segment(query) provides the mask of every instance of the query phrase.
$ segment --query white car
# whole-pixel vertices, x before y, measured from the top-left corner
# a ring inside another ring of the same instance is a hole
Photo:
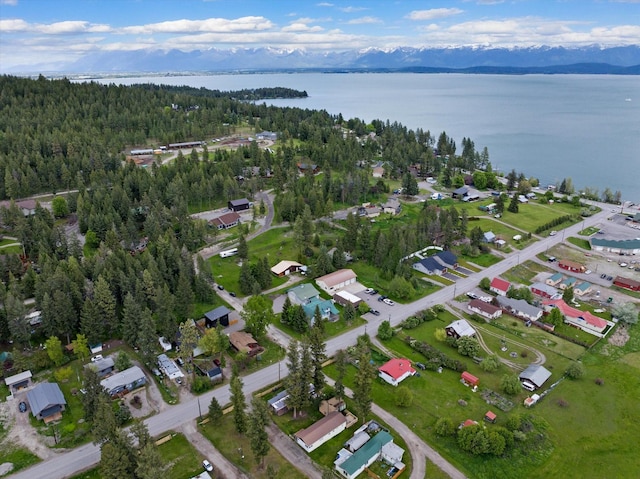
[[[100,354],[97,355],[91,358],[91,362],[95,362],[103,359],[103,356]]]
[[[203,460],[202,465],[206,471],[211,472],[213,471],[213,467],[211,463],[207,460],[205,460],[207,459]]]
[[[382,301],[386,304],[390,306],[392,306],[396,303],[395,302],[387,298],[386,298]]]
[[[371,288],[366,288],[364,292],[366,293],[364,294],[371,294],[373,293],[373,289]]]

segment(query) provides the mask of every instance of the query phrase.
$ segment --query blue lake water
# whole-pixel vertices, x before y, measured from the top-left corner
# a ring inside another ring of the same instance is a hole
[[[455,140],[460,153],[462,137],[472,138],[478,151],[487,146],[493,167],[506,172],[512,169],[540,179],[542,185],[559,183],[564,177],[571,177],[576,189],[588,186],[602,191],[605,187],[621,191],[623,199],[640,203],[640,79],[636,76],[584,75],[476,75],[454,74],[362,73],[333,74],[322,73],[296,73],[292,74],[238,74],[104,79],[99,81],[127,84],[147,82],[192,86],[223,90],[279,86],[308,91],[309,98],[268,101],[273,105],[325,110],[332,114],[342,113],[345,118],[357,117],[368,122],[374,119],[396,121],[412,129],[421,128],[436,137],[443,131]]]

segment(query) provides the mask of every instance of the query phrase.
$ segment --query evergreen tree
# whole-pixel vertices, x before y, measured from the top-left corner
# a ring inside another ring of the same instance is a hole
[[[322,369],[322,365],[326,359],[326,346],[324,340],[323,333],[320,326],[322,320],[314,322],[314,326],[310,328],[307,338],[308,346],[311,354],[312,372],[311,376],[314,389],[317,394],[322,390],[325,384],[325,378]]]
[[[212,397],[211,401],[208,408],[208,413],[209,419],[215,423],[220,420],[223,416],[223,411],[218,401],[215,397]]]
[[[288,295],[287,295],[283,304],[283,307],[280,320],[282,324],[290,324],[292,310],[292,306],[293,306]]]
[[[301,344],[295,339],[289,342],[289,347],[287,351],[287,366],[289,374],[284,381],[285,387],[289,395],[287,405],[293,409],[293,415],[294,419],[297,417],[299,409],[306,403],[306,397],[308,397],[308,384],[303,383],[303,377],[305,373],[302,371]]]
[[[85,415],[85,420],[88,422],[92,422],[97,411],[100,400],[105,395],[105,391],[100,382],[100,378],[94,368],[88,367],[83,369],[83,388],[85,392],[80,397],[83,407]]]
[[[114,442],[104,442],[101,447],[101,456],[100,463],[101,477],[104,479],[121,479],[125,477],[131,477],[131,469],[133,468],[129,458],[129,453]]]
[[[307,331],[309,327],[309,321],[307,316],[302,306],[300,305],[292,305],[291,310],[289,324],[294,330],[298,332],[303,333]]]
[[[105,336],[110,337],[117,331],[116,302],[108,283],[104,277],[100,275],[94,285],[94,300],[97,313],[101,319],[104,326]]]
[[[336,367],[336,379],[334,385],[336,396],[340,399],[344,399],[344,389],[345,391],[344,380],[346,375],[348,364],[348,360],[346,350],[341,349],[336,352],[334,359]]]
[[[99,315],[95,302],[91,298],[87,298],[84,302],[81,314],[81,325],[80,330],[87,338],[90,344],[98,344],[104,336],[104,324]]]
[[[375,377],[375,367],[371,362],[371,356],[369,347],[364,344],[360,344],[357,349],[358,366],[359,370],[354,379],[353,396],[354,405],[358,416],[362,418],[362,423],[366,423],[366,416],[370,413],[372,401],[371,393],[373,380]]]
[[[137,345],[140,349],[140,353],[146,365],[150,365],[154,363],[157,344],[157,337],[153,320],[150,310],[145,307],[139,320],[139,328],[137,334]],[[170,340],[173,338],[169,337],[167,338]]]
[[[135,470],[136,477],[139,479],[156,479],[163,476],[164,468],[162,457],[153,443],[148,443],[143,447],[139,447],[138,450],[137,464]],[[126,476],[119,476],[121,478]]]
[[[237,247],[238,251],[238,257],[244,260],[248,259],[249,253],[249,251],[247,243],[244,235],[240,235],[238,245]]]
[[[518,199],[517,195],[514,194],[511,199],[508,207],[508,211],[514,213],[518,213],[519,209]]]
[[[247,430],[246,403],[245,396],[242,389],[243,387],[243,383],[238,373],[237,368],[233,367],[232,376],[230,382],[231,402],[233,406],[233,414],[236,431],[240,434],[244,434]]]
[[[137,345],[137,337],[139,326],[139,322],[142,315],[142,309],[138,301],[134,299],[133,295],[129,292],[124,299],[121,326],[122,335],[123,337],[129,345],[133,346]]]
[[[252,410],[249,416],[249,425],[248,434],[250,438],[251,448],[257,464],[262,468],[264,464],[264,457],[268,454],[270,447],[269,437],[266,428],[269,422],[269,413],[265,402],[261,398],[254,397],[252,401]]]

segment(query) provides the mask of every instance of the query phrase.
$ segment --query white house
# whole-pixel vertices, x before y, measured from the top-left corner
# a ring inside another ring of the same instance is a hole
[[[143,371],[137,365],[104,379],[100,382],[101,386],[105,389],[110,396],[115,396],[121,393],[129,392],[138,388],[146,384],[146,377]]]
[[[402,359],[394,358],[378,368],[380,378],[391,385],[396,386],[405,379],[415,374],[416,370],[411,366],[411,362],[405,358]]]
[[[296,442],[307,452],[311,452],[346,429],[347,419],[341,412],[334,411],[306,428],[295,433]]]

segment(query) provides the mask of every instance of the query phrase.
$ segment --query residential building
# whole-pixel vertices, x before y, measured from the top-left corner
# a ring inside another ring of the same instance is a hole
[[[604,319],[599,317],[587,311],[583,311],[569,306],[563,299],[556,299],[554,300],[548,300],[543,302],[545,309],[549,310],[554,307],[558,308],[564,317],[564,321],[567,323],[577,327],[582,330],[601,337],[608,326],[614,324]]]
[[[204,314],[205,322],[205,326],[208,328],[216,327],[218,323],[225,327],[229,325],[229,314],[232,312],[225,306],[220,306]]]
[[[536,321],[540,319],[543,313],[542,309],[536,307],[531,305],[524,300],[520,299],[515,299],[499,296],[496,299],[499,305],[503,310],[506,313],[524,320]]]
[[[405,358],[393,358],[378,368],[379,377],[391,385],[396,386],[407,378],[414,375],[417,371],[411,366],[411,362]]]
[[[496,236],[493,232],[489,231],[490,232],[485,232],[483,236],[483,242],[488,243],[494,243],[496,240]]]
[[[35,200],[30,199],[21,200],[15,201],[15,204],[20,210],[25,217],[31,216],[35,215],[37,203]],[[8,200],[0,201],[0,209],[4,208],[8,209],[11,207],[12,201]]]
[[[592,290],[592,284],[588,282],[584,281],[586,282],[581,282],[581,283],[574,287],[574,294],[578,296],[583,296],[591,292]]]
[[[569,288],[573,288],[575,285],[577,281],[577,279],[573,277],[569,277],[565,279],[559,284],[559,288],[564,291],[565,290]]]
[[[232,228],[240,224],[241,216],[233,210],[209,221],[210,224],[215,227],[219,230]]]
[[[67,403],[61,390],[57,383],[51,383],[47,382],[38,384],[32,389],[27,392],[27,399],[32,413],[34,417],[47,423],[61,419],[62,412],[65,408]]]
[[[256,139],[259,140],[265,140],[276,141],[278,136],[277,133],[269,131],[263,131],[261,132],[256,134]]]
[[[560,295],[557,289],[547,284],[539,282],[536,282],[529,287],[532,293],[544,298],[554,298]]]
[[[115,367],[115,363],[112,357],[107,357],[105,358],[96,360],[84,366],[85,369],[89,368],[94,370],[97,373],[98,377],[103,377],[113,372]]]
[[[305,284],[301,284],[292,288],[287,291],[287,294],[292,304],[303,305],[310,303],[313,299],[319,299],[320,292],[316,290],[312,284],[306,283]]]
[[[157,359],[159,367],[164,374],[172,380],[184,377],[184,375],[173,360],[169,358],[166,354],[160,354]]]
[[[502,296],[506,296],[507,293],[511,285],[509,282],[498,277],[492,279],[490,286],[490,291],[498,295]]]
[[[100,382],[101,386],[105,389],[110,396],[113,397],[130,392],[146,384],[146,377],[142,369],[137,366],[134,366],[130,368],[104,379]]]
[[[300,271],[303,267],[303,265],[295,261],[283,260],[271,268],[271,272],[276,276],[280,277],[287,276],[293,273]]]
[[[502,309],[489,303],[483,301],[479,299],[474,299],[469,302],[468,307],[469,310],[489,320],[496,319],[502,315]]]
[[[382,209],[384,213],[387,213],[393,215],[399,214],[401,211],[401,205],[400,201],[396,198],[393,197],[388,199],[386,203],[382,205]]]
[[[353,454],[348,457],[341,463],[336,465],[336,469],[340,475],[348,479],[354,479],[376,460],[380,457],[383,447],[387,444],[393,442],[392,436],[387,432],[383,430],[375,435]]]
[[[325,300],[317,298],[302,306],[305,313],[310,322],[310,326],[314,324],[314,321],[316,308],[318,309],[322,318],[331,321],[338,318],[339,312],[332,300]]]
[[[197,371],[203,376],[208,377],[212,381],[223,381],[223,373],[222,368],[211,361],[203,361],[199,360],[196,362],[194,361],[195,366]]]
[[[279,416],[283,415],[289,410],[287,404],[287,399],[289,398],[289,394],[286,389],[285,389],[272,398],[268,400],[268,406],[271,408],[272,412]]]
[[[640,282],[632,279],[626,278],[617,275],[613,282],[614,285],[619,287],[633,291],[640,291]]]
[[[562,273],[553,273],[545,282],[546,284],[550,286],[556,286],[562,281],[564,277]]]
[[[573,272],[584,273],[586,270],[585,266],[579,263],[573,261],[567,260],[559,260],[558,265],[560,268]]]
[[[353,270],[349,269],[341,269],[331,273],[320,277],[315,280],[316,284],[323,290],[331,295],[340,290],[356,282],[357,276]]]
[[[425,274],[434,274],[441,275],[447,273],[450,269],[454,270],[458,267],[457,258],[454,254],[449,251],[439,251],[439,252],[431,256],[422,259],[412,265],[413,268]]]
[[[519,379],[525,388],[532,391],[541,387],[551,376],[551,372],[549,371],[541,365],[537,364],[531,364],[519,375]]]
[[[320,446],[346,429],[347,422],[347,418],[340,412],[335,411],[322,418],[308,427],[297,432],[294,436],[296,441],[308,454]]]
[[[469,194],[469,188],[466,186],[462,186],[452,192],[452,198],[456,198],[461,199],[465,197]]]
[[[475,337],[476,333],[475,329],[471,326],[469,322],[464,319],[459,319],[449,324],[445,329],[447,335],[458,339],[461,337]]]
[[[261,353],[265,350],[253,337],[250,333],[243,331],[237,331],[229,334],[229,341],[234,348],[239,352],[245,353],[249,356],[252,357]]]
[[[236,212],[248,210],[252,205],[249,201],[249,200],[245,198],[240,198],[242,199],[237,199],[228,201],[228,206],[229,210]]]

